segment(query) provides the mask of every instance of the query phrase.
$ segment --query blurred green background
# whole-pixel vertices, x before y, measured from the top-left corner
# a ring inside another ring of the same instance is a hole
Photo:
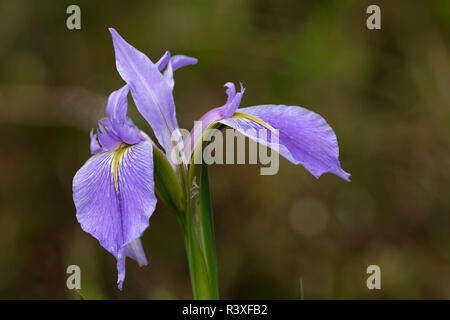
[[[140,268],[129,259],[123,293],[116,288],[115,259],[88,234],[83,232],[76,220],[71,189],[73,175],[89,157],[89,131],[105,113],[106,97],[124,84],[116,70],[111,39],[106,27],[115,27],[124,38],[155,61],[166,49],[199,58],[199,64],[176,72],[175,98],[180,126],[191,129],[194,120],[226,100],[223,83],[242,81],[246,89],[241,107],[268,103],[304,106],[324,116],[338,135],[341,165],[353,175],[351,184],[328,174],[317,180],[303,168],[281,158],[279,174],[261,177],[258,165],[217,165],[209,168],[215,217],[221,298],[299,299],[299,278],[303,279],[305,299],[450,298],[450,1],[318,1],[280,0],[102,1],[0,0],[0,273],[0,298],[37,299],[77,299],[76,293],[66,288],[66,267],[72,264],[81,266],[82,294],[86,299],[169,299],[192,298],[182,236],[174,216],[159,202],[143,240],[150,266]],[[366,289],[366,268],[373,263],[381,267],[382,290]],[[81,30],[66,29],[66,7],[72,3],[81,6]],[[382,30],[366,29],[366,7],[371,4],[380,5]],[[139,115],[131,101],[130,116],[145,132],[151,129]]]

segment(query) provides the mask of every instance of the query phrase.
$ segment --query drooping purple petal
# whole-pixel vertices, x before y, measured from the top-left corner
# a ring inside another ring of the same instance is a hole
[[[157,67],[146,55],[139,51],[129,44],[112,28],[110,28],[116,55],[116,65],[119,73],[129,86],[136,105],[139,111],[151,126],[158,140],[167,153],[172,149],[171,136],[172,131],[178,128],[178,126],[175,115],[175,106],[172,94],[172,90]]]
[[[220,122],[233,128],[252,139],[270,147],[271,137],[275,133],[264,125],[251,119],[251,116],[262,121],[278,131],[279,149],[279,153],[290,161],[296,164],[300,163],[317,178],[326,172],[330,172],[348,181],[350,175],[341,168],[339,160],[339,149],[336,136],[332,129],[321,116],[304,108],[295,106],[273,105],[264,105],[239,109],[234,117],[226,119],[220,120]],[[238,113],[250,115],[250,117],[240,117]]]
[[[157,201],[154,192],[152,146],[150,142],[146,141],[135,145],[119,149],[115,151],[102,153],[92,156],[75,175],[73,182],[73,197],[77,212],[76,216],[83,229],[99,240],[100,244],[107,250],[115,256],[118,261],[119,285],[124,281],[124,262],[125,256],[129,256],[137,260],[141,264],[145,264],[146,259],[138,240],[149,225],[149,219],[153,212]]]

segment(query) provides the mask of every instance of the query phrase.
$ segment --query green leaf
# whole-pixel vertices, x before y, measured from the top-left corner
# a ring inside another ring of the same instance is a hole
[[[186,207],[185,203],[184,194],[178,177],[172,166],[163,154],[155,148],[153,148],[154,173],[155,187],[158,198],[174,213],[178,216],[182,216]]]
[[[186,248],[190,273],[192,287],[194,299],[206,300],[213,299],[211,292],[210,286],[210,282],[208,278],[208,271],[205,263],[204,256],[194,229],[192,224],[188,222],[188,230],[186,236]]]
[[[192,180],[189,190],[189,201],[186,210],[185,240],[194,299],[219,299],[216,256],[213,221],[210,197],[210,189],[208,179],[207,165],[203,163],[200,168],[200,184],[198,187],[195,183],[196,178]]]
[[[202,162],[200,177],[200,194],[198,212],[200,240],[205,256],[206,265],[211,283],[211,286],[215,292],[213,292],[217,299],[219,298],[218,285],[218,281],[215,241],[214,229],[213,214],[211,203],[210,188],[209,184],[208,169],[206,164]]]
[[[219,299],[218,280],[214,231],[212,206],[211,206],[210,189],[208,175],[208,167],[203,161],[201,165],[195,165],[195,160],[197,156],[201,156],[203,146],[209,139],[205,138],[212,134],[213,130],[206,130],[202,136],[202,140],[195,148],[191,156],[191,162],[186,181],[188,188],[186,189],[187,199],[186,211],[185,238],[194,299]],[[220,129],[224,126],[219,123],[214,123],[209,129],[214,128]],[[199,185],[195,184],[198,180]]]

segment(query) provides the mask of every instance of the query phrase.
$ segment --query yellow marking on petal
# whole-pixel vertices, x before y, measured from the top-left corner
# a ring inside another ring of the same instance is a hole
[[[114,177],[114,181],[116,192],[119,193],[118,178],[118,171],[119,165],[128,148],[129,148],[127,145],[126,147],[122,147],[113,152],[112,153],[112,170]]]
[[[246,118],[255,122],[265,127],[271,131],[275,133],[276,129],[272,127],[272,126],[260,119],[251,115],[244,113],[239,112],[235,112],[231,118]]]

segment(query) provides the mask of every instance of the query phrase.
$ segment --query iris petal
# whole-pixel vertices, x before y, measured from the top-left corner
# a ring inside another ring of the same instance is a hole
[[[125,84],[122,88],[111,93],[108,99],[107,110],[108,118],[103,119],[99,122],[108,130],[108,134],[113,138],[130,145],[138,143],[142,140],[139,135],[139,130],[133,123],[131,119],[127,117],[127,96],[129,92],[129,87]],[[113,150],[112,148],[107,150]]]
[[[97,239],[103,247],[115,256],[118,261],[119,284],[123,283],[125,257],[130,256],[141,264],[146,264],[145,256],[138,240],[149,225],[149,219],[155,208],[157,202],[154,191],[152,146],[148,141],[109,152],[105,152],[92,156],[75,175],[73,182],[73,197],[77,212],[77,218],[84,231],[88,232]]]
[[[147,260],[145,256],[140,238],[139,238],[122,248],[121,252],[119,254],[117,259],[118,281],[118,286],[121,291],[125,278],[125,261],[127,256],[137,261],[139,266],[141,267],[148,264]]]
[[[104,123],[106,123],[108,119],[104,119],[103,123],[99,121],[99,129],[97,130],[98,136],[98,140],[104,151],[109,150],[107,151],[112,151],[118,149],[122,142],[121,140],[116,134],[113,129],[111,125],[109,125],[105,126]]]
[[[167,64],[170,59],[170,52],[168,51],[166,51],[163,55],[156,63],[156,65],[159,71],[162,71]]]
[[[178,128],[175,113],[175,106],[172,93],[172,89],[163,76],[156,65],[144,54],[136,49],[125,41],[114,29],[110,28],[116,55],[116,65],[119,73],[129,86],[136,105],[139,111],[151,126],[159,142],[166,151],[170,151],[172,146],[171,139],[171,135],[172,131]]]
[[[236,94],[235,84],[228,82],[224,86],[227,88],[226,93],[228,97],[226,102],[223,106],[215,108],[210,110],[201,117],[195,124],[189,135],[184,142],[185,147],[184,152],[186,157],[189,158],[191,154],[200,141],[203,134],[208,128],[212,124],[218,121],[232,116],[238,108],[242,98],[245,88],[240,84],[241,88],[240,92]]]
[[[123,122],[126,120],[127,108],[127,96],[129,92],[129,88],[127,84],[121,88],[111,93],[108,98],[107,106],[107,110],[108,118],[113,122]]]
[[[199,61],[195,58],[183,55],[176,55],[172,57],[170,57],[170,52],[166,51],[162,57],[160,58],[156,64],[157,68],[161,71],[164,69],[170,60],[172,64],[173,71],[185,66],[195,64]]]
[[[350,175],[341,168],[339,160],[339,149],[336,136],[332,129],[320,115],[304,108],[295,106],[273,105],[263,105],[239,109],[236,112],[250,116],[250,117],[240,116],[218,121],[233,128],[252,139],[267,146],[271,147],[271,137],[276,133],[279,145],[276,145],[279,153],[290,161],[295,164],[301,164],[317,178],[326,172],[330,172],[348,181]],[[276,129],[278,133],[273,132],[268,126]],[[252,121],[251,116],[262,121]]]
[[[240,92],[236,94],[236,90],[234,84],[230,82],[229,82],[225,84],[225,87],[227,87],[226,94],[227,92],[228,98],[226,104],[222,107],[223,111],[223,118],[227,118],[233,115],[238,107],[239,107],[242,97],[245,91],[245,88],[243,88],[242,83],[240,84],[241,90]]]
[[[172,64],[173,71],[174,71],[182,67],[189,65],[197,64],[198,63],[198,59],[191,57],[183,55],[174,55],[170,60]]]
[[[151,126],[158,141],[165,150],[166,154],[171,154],[171,148],[177,144],[171,141],[172,132],[178,128],[174,101],[172,92],[174,86],[173,75],[173,71],[184,66],[197,63],[197,59],[181,55],[177,55],[170,58],[170,53],[167,51],[155,64],[144,54],[129,44],[119,35],[115,29],[109,28],[112,37],[116,56],[116,63],[117,69],[122,78],[126,81],[132,93],[134,100],[139,111]],[[167,64],[168,65],[163,75],[161,72]]]
[[[90,132],[90,140],[91,138],[90,146],[90,150],[92,154],[96,154],[102,152],[103,150],[101,146],[99,144],[97,138],[97,134],[94,133],[93,128]]]

